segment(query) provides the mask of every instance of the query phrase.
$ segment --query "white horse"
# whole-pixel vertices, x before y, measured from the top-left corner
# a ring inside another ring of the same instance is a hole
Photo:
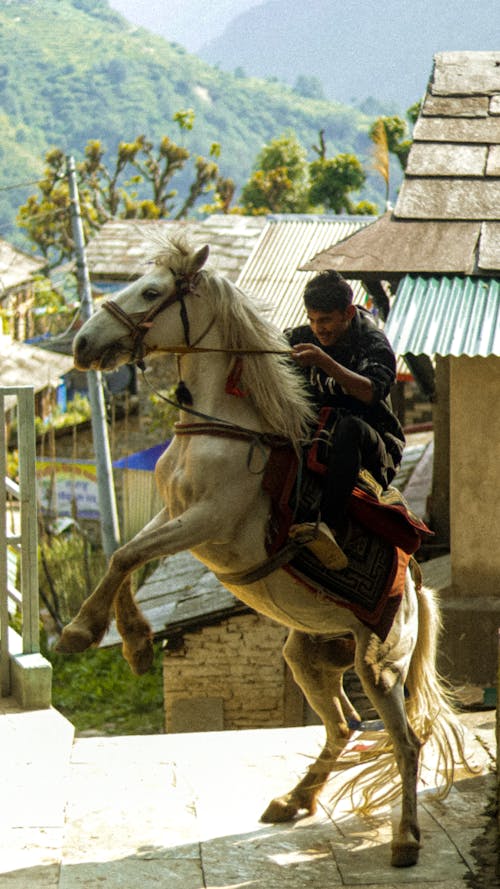
[[[74,341],[75,365],[81,369],[112,370],[124,362],[137,361],[154,352],[170,351],[179,355],[184,389],[192,396],[192,408],[181,409],[174,439],[156,466],[156,478],[165,506],[143,530],[114,553],[105,576],[60,637],[59,651],[77,652],[99,643],[108,627],[114,607],[125,656],[136,673],[144,672],[152,662],[151,630],[132,599],[130,573],[149,561],[187,549],[213,571],[227,588],[250,607],[291,629],[283,653],[295,679],[326,727],[326,746],[291,792],[271,802],[261,819],[276,822],[292,819],[300,812],[315,812],[317,798],[351,736],[348,720],[359,719],[342,686],[343,672],[353,664],[366,694],[384,722],[389,738],[383,752],[391,752],[401,779],[402,815],[392,843],[392,865],[401,867],[416,864],[421,841],[417,818],[417,780],[420,747],[432,737],[439,751],[445,794],[453,781],[454,761],[466,765],[459,723],[435,668],[439,615],[431,592],[415,584],[408,571],[404,594],[387,638],[383,641],[348,609],[317,595],[279,566],[253,583],[244,574],[266,561],[265,534],[269,516],[269,496],[262,491],[260,467],[267,458],[274,438],[286,439],[299,449],[312,419],[302,379],[286,356],[288,345],[282,334],[263,319],[249,299],[227,280],[204,268],[209,247],[194,252],[182,238],[174,238],[158,249],[152,270],[101,307],[83,326]],[[242,374],[238,384],[247,397],[237,397],[227,384],[236,363]],[[369,803],[378,794],[374,775],[372,792],[364,790]],[[386,764],[380,784],[388,781]]]

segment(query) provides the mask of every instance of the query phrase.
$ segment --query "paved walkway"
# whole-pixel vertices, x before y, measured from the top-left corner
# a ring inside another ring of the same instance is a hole
[[[384,810],[375,818],[365,820],[352,816],[347,803],[330,812],[327,788],[318,815],[280,826],[263,825],[257,819],[272,798],[291,788],[321,746],[324,735],[322,727],[195,734],[88,738],[74,738],[72,726],[55,710],[22,712],[12,699],[0,699],[0,748],[2,755],[0,826],[0,889],[135,889],[238,889],[245,886],[254,889],[334,889],[388,889],[415,884],[419,889],[494,889],[500,882],[495,875],[497,826],[493,813],[495,794],[495,710],[462,715],[468,734],[468,749],[482,770],[476,777],[458,773],[452,792],[444,804],[433,800],[428,787],[418,793],[423,844],[419,865],[410,869],[394,869],[389,866],[392,811]],[[404,491],[412,507],[423,515],[429,483],[429,438],[413,439],[405,464]],[[331,782],[332,792],[343,779],[341,775]]]
[[[419,866],[402,870],[389,867],[390,811],[368,821],[353,817],[343,804],[333,817],[328,812],[329,791],[323,794],[323,807],[317,815],[283,826],[262,825],[257,819],[271,798],[290,788],[307,764],[310,755],[320,750],[323,727],[178,735],[83,738],[74,740],[71,725],[54,710],[21,712],[9,698],[0,700],[0,746],[3,761],[0,854],[0,889],[93,889],[102,885],[109,889],[208,889],[247,887],[254,889],[331,889],[336,886],[363,889],[392,889],[414,883],[421,889],[494,888],[494,878],[484,881],[483,856],[491,844],[488,833],[495,782],[491,771],[494,757],[494,711],[466,715],[463,721],[470,726],[469,747],[483,772],[473,778],[459,774],[446,804],[433,801],[427,788],[420,795],[420,818],[423,831],[423,847]]]

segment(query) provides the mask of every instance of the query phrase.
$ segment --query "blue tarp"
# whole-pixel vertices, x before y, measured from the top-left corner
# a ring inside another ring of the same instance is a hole
[[[142,451],[132,454],[113,462],[113,468],[153,471],[159,458],[170,442],[168,439],[167,441]]]

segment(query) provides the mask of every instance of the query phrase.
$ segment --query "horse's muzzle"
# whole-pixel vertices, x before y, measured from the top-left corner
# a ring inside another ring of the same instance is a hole
[[[122,344],[116,342],[109,344],[106,348],[99,349],[92,343],[86,334],[78,333],[73,342],[73,356],[75,368],[82,371],[95,370],[113,370],[119,365],[124,363],[130,359],[130,350],[124,348]]]

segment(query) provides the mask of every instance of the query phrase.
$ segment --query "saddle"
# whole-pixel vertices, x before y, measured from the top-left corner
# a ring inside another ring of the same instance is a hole
[[[338,541],[348,559],[347,567],[330,571],[307,546],[301,547],[283,567],[316,595],[333,601],[338,605],[349,609],[384,640],[388,634],[403,594],[406,572],[412,556],[419,548],[424,538],[432,533],[422,520],[413,514],[401,493],[393,486],[384,491],[367,470],[362,470],[348,504],[349,523],[346,532]],[[290,528],[294,522],[315,522],[322,488],[321,472],[316,470],[317,451],[308,463],[302,464],[291,448],[276,448],[271,452],[263,479],[263,488],[272,500],[266,535],[267,557],[274,558],[287,544]]]

